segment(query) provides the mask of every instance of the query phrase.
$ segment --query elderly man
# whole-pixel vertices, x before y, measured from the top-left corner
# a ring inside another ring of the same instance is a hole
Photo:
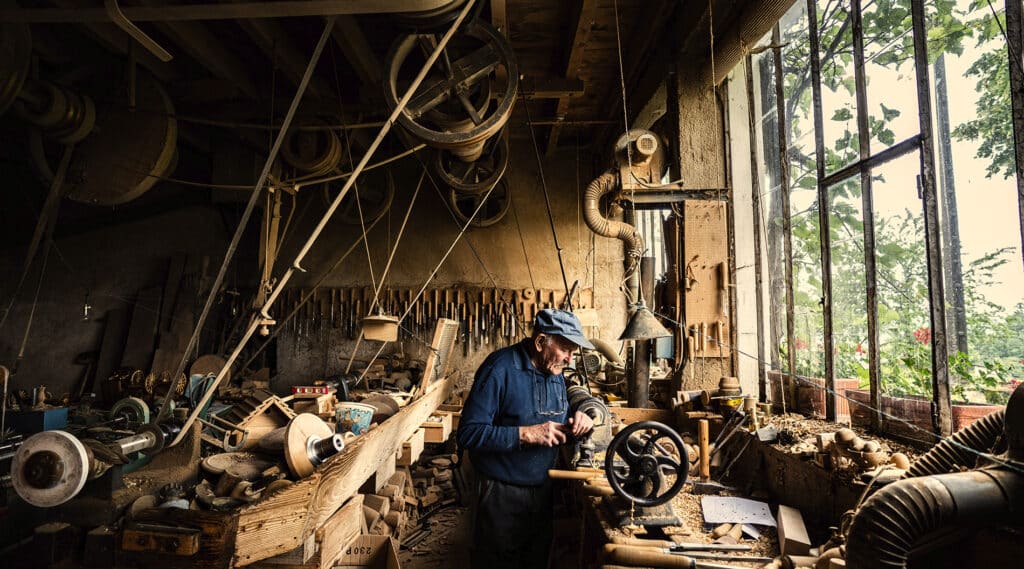
[[[563,371],[577,346],[594,349],[583,334],[580,322],[572,312],[547,309],[538,312],[531,337],[515,345],[491,353],[478,370],[462,412],[458,432],[458,444],[468,452],[477,475],[476,494],[472,510],[474,532],[471,554],[472,567],[494,569],[505,567],[545,569],[552,535],[552,491],[547,472],[555,463],[558,445],[566,442],[568,435],[578,437],[590,431],[594,424],[589,416],[569,409]]]

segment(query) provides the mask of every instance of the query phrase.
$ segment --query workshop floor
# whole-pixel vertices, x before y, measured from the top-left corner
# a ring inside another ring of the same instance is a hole
[[[449,568],[460,569],[469,567],[470,528],[468,508],[462,507],[449,507],[429,517],[430,535],[410,550],[401,549],[400,558],[402,569],[434,569]]]

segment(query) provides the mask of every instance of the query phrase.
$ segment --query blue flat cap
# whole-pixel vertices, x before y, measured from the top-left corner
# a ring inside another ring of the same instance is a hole
[[[554,309],[543,309],[536,316],[534,326],[534,333],[552,334],[561,336],[579,346],[589,349],[596,349],[584,335],[580,321],[572,312]]]

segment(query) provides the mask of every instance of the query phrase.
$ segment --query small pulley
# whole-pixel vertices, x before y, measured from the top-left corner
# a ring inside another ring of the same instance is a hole
[[[302,413],[293,418],[286,427],[284,435],[284,453],[289,468],[296,477],[306,477],[313,473],[316,467],[328,458],[338,453],[344,448],[343,435],[335,433],[331,427],[317,416],[309,413]]]
[[[489,227],[499,222],[507,213],[511,205],[511,196],[509,188],[505,180],[501,178],[490,193],[470,194],[461,193],[453,189],[449,191],[448,202],[461,225],[471,220],[470,226],[480,228]],[[472,216],[485,198],[486,200],[475,217]]]
[[[688,465],[682,466],[679,454],[684,447],[682,439],[673,429],[659,422],[644,421],[629,425],[613,438],[606,453],[605,471],[609,484],[616,494],[638,506],[645,507],[658,506],[671,500],[685,485]]]
[[[480,157],[473,161],[467,162],[447,150],[437,150],[433,162],[433,169],[440,179],[452,189],[459,193],[468,194],[477,194],[485,192],[503,176],[507,168],[509,160],[509,152],[508,143],[503,135],[499,134],[488,141]]]

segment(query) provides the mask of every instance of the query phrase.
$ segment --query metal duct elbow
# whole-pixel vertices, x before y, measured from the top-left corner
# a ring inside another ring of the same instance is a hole
[[[986,526],[1013,521],[1014,515],[1024,503],[1024,476],[1009,470],[987,469],[957,473],[904,479],[884,487],[869,498],[857,512],[847,537],[847,566],[853,569],[890,569],[907,567],[910,553],[921,540],[936,530]]]
[[[618,187],[617,175],[615,171],[609,170],[591,182],[586,189],[583,199],[583,212],[586,225],[598,235],[620,239],[627,245],[627,256],[631,259],[639,259],[643,252],[643,239],[635,227],[623,222],[611,220],[601,215],[600,210],[600,201],[603,195],[614,190]]]

